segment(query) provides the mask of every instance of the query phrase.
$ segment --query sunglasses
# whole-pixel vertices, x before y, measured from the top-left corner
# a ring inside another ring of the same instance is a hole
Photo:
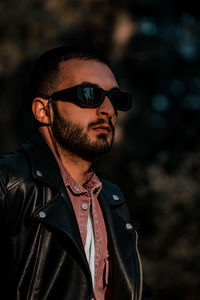
[[[72,102],[82,107],[91,108],[95,108],[100,106],[103,102],[106,96],[109,98],[115,110],[126,111],[130,109],[131,107],[131,95],[125,92],[120,91],[119,89],[115,89],[108,91],[106,91],[101,88],[95,86],[81,85],[81,84],[70,88],[58,91],[52,94],[52,95],[46,98],[50,100],[51,101],[55,101],[59,100],[61,101]]]

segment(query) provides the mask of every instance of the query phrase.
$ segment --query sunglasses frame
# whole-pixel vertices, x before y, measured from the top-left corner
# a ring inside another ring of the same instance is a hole
[[[95,108],[100,106],[103,102],[106,96],[109,98],[113,106],[116,110],[125,111],[129,110],[131,107],[131,95],[125,92],[123,92],[117,89],[114,89],[110,91],[106,91],[103,89],[99,87],[87,85],[80,84],[80,85],[73,86],[73,87],[58,91],[46,98],[49,99],[49,102],[54,101],[58,101],[72,102],[82,107],[91,108]],[[94,104],[95,103],[92,104],[86,103],[83,93],[84,92],[84,88],[91,88],[95,89],[99,91],[101,96],[98,102]],[[127,99],[127,106],[123,108],[117,106],[113,100],[113,94],[117,92],[124,95]]]

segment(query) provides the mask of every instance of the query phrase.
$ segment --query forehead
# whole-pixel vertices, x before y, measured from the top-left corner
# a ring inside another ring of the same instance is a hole
[[[59,68],[59,82],[57,88],[59,89],[63,88],[67,88],[84,82],[88,82],[96,84],[104,89],[110,89],[118,86],[116,79],[113,73],[109,67],[105,64],[96,60],[85,60],[75,58],[77,59],[71,59],[60,63]]]

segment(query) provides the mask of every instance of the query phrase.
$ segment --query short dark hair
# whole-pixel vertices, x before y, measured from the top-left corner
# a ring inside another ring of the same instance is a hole
[[[45,98],[53,92],[58,79],[59,68],[59,64],[64,61],[66,61],[75,58],[79,58],[85,60],[96,60],[105,64],[111,68],[109,62],[105,56],[99,51],[95,49],[90,48],[84,48],[79,46],[75,46],[69,45],[71,46],[63,46],[59,47],[49,50],[44,53],[36,60],[31,69],[29,75],[29,89],[31,100],[32,100],[36,97],[41,97]]]

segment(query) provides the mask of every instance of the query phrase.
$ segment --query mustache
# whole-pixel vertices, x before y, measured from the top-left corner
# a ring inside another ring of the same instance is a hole
[[[100,119],[100,118],[95,121],[89,123],[88,125],[88,129],[92,128],[92,127],[105,124],[105,125],[109,125],[109,128],[110,126],[112,132],[114,133],[115,129],[113,124],[112,123],[111,118],[109,118],[107,122],[105,119]]]

